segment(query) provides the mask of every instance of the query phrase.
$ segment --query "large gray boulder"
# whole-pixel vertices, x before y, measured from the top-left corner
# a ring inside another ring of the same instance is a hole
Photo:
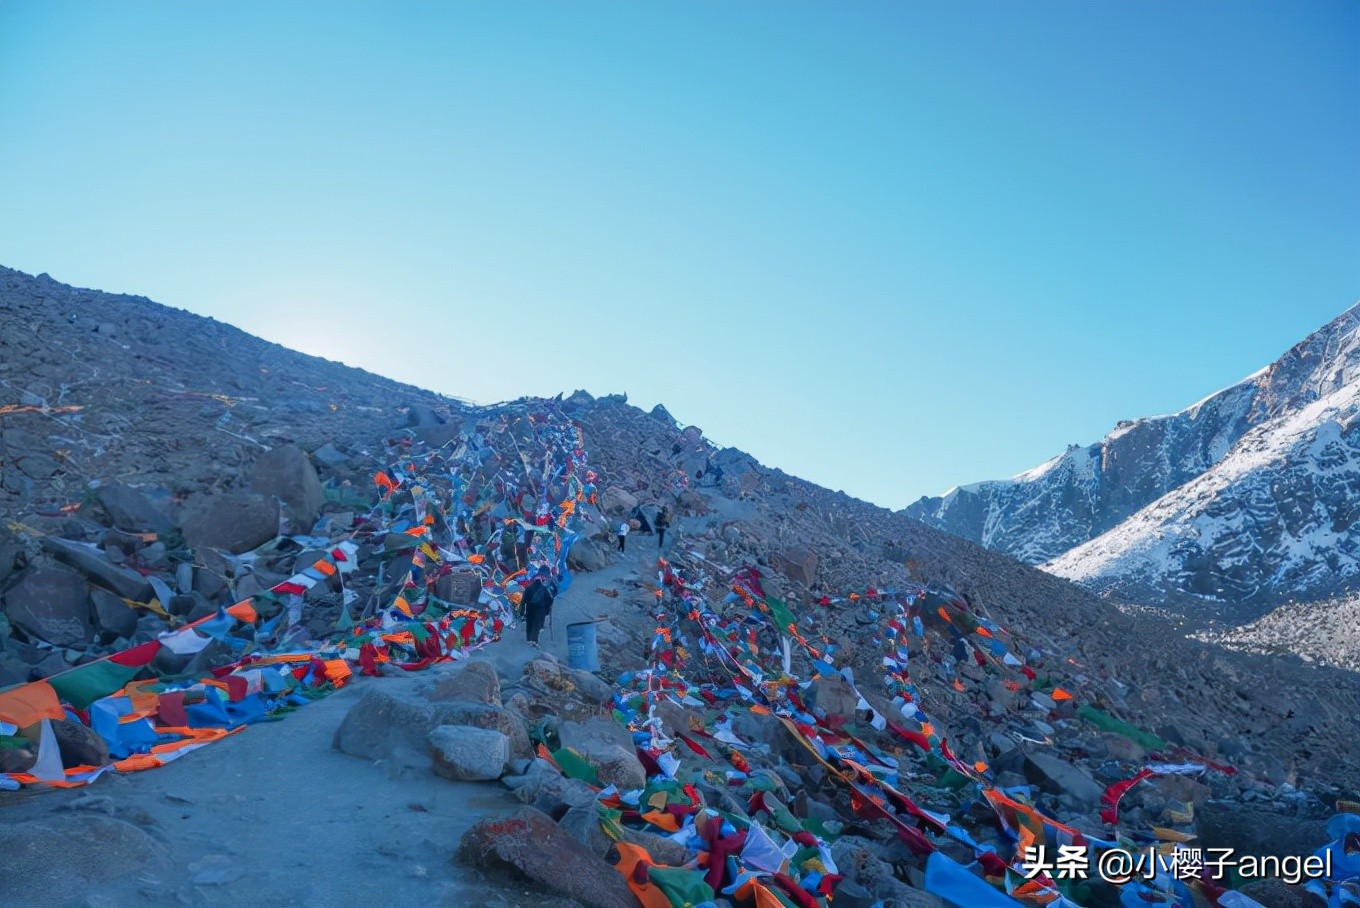
[[[562,721],[557,725],[558,735],[562,746],[572,749],[585,758],[596,771],[602,785],[614,784],[625,791],[646,786],[646,773],[637,757],[632,739],[626,728],[616,721],[602,717],[592,717],[581,721]]]
[[[510,758],[510,739],[499,731],[468,726],[443,725],[435,728],[428,736],[435,774],[457,781],[489,781],[497,779],[504,773]]]
[[[638,505],[638,499],[630,493],[618,487],[610,487],[599,496],[599,508],[603,513],[613,515],[624,515],[631,514],[632,510]]]
[[[137,630],[138,620],[137,613],[118,596],[102,588],[94,588],[90,594],[94,607],[94,617],[103,643],[111,643],[119,638],[130,639]]]
[[[96,494],[99,502],[116,528],[129,531],[164,533],[174,529],[174,522],[140,491],[119,483],[99,487]]]
[[[525,728],[513,712],[503,707],[466,701],[432,701],[426,698],[417,682],[393,678],[381,686],[369,687],[343,719],[333,738],[333,747],[340,751],[374,761],[385,761],[391,769],[429,769],[432,765],[429,736],[435,728],[445,725],[461,725],[499,732],[509,740],[510,757],[514,759],[532,758],[533,750]]]
[[[502,705],[500,680],[494,667],[485,660],[477,659],[468,662],[460,669],[446,675],[438,680],[430,696],[434,701],[465,701],[498,707]]]
[[[279,499],[283,505],[283,512],[293,533],[307,533],[314,524],[325,501],[325,493],[315,467],[305,451],[294,445],[284,445],[264,453],[257,460],[252,470],[250,483],[252,490]]]
[[[538,810],[527,807],[509,818],[486,820],[471,828],[462,839],[456,859],[484,870],[498,871],[518,879],[527,879],[575,900],[589,908],[626,908],[639,904],[621,874]]]
[[[238,491],[202,497],[183,521],[184,539],[193,547],[209,547],[223,549],[234,554],[247,552],[275,538],[278,534],[280,514],[279,506],[272,498],[255,492]]]
[[[110,757],[107,744],[103,738],[86,725],[72,719],[67,719],[62,721],[52,721],[51,725],[64,767],[89,766],[96,767],[104,765],[110,761]]]
[[[770,563],[773,568],[792,580],[806,586],[811,584],[816,576],[820,558],[815,551],[806,547],[795,547],[770,555]]]
[[[856,710],[859,699],[851,685],[839,674],[821,676],[809,686],[808,701],[810,706],[827,718],[837,717],[846,722],[852,722],[855,718]]]
[[[603,570],[609,567],[612,563],[608,548],[596,541],[587,537],[581,537],[574,542],[568,553],[568,567],[572,570],[587,572]]]
[[[1098,803],[1105,789],[1083,769],[1048,753],[1038,752],[1025,755],[1024,773],[1027,780],[1049,793],[1066,796],[1082,806],[1092,806]]]
[[[146,577],[130,569],[110,563],[98,547],[87,544],[49,536],[42,540],[43,547],[56,558],[88,577],[90,581],[111,591],[124,598],[146,603],[153,595],[153,590]]]
[[[17,583],[5,593],[4,602],[10,621],[25,633],[58,646],[81,648],[94,637],[87,581],[79,575],[67,569],[55,567],[35,567],[27,570]]]

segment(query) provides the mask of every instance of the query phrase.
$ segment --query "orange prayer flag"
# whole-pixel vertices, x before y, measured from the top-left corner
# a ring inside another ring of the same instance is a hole
[[[126,772],[143,771],[165,765],[160,759],[150,754],[134,754],[126,758],[113,763],[115,769],[120,772]]]
[[[1073,695],[1062,688],[1055,688],[1050,695],[1054,701],[1063,701],[1073,699]]]
[[[22,728],[38,724],[44,719],[62,720],[66,718],[55,690],[46,680],[25,684],[4,693],[0,693],[0,719]]]
[[[672,814],[663,811],[655,810],[641,813],[641,818],[657,826],[670,832],[678,832],[680,827],[676,817]]]
[[[245,623],[253,623],[257,620],[258,614],[250,600],[245,600],[231,606],[226,609],[227,614]]]
[[[346,680],[352,676],[352,671],[349,667],[348,663],[343,659],[324,660],[324,673],[326,678],[332,682],[338,687],[342,685]]]

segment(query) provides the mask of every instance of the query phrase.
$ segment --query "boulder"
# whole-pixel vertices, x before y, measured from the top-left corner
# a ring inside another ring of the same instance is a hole
[[[441,576],[436,580],[435,589],[435,595],[449,602],[460,605],[471,605],[477,603],[481,594],[482,586],[481,579],[477,574],[470,572],[456,572]]]
[[[804,547],[793,547],[770,556],[770,566],[790,579],[807,586],[815,579],[820,557],[812,549]]]
[[[129,822],[83,810],[79,814],[26,822],[9,822],[0,826],[0,904],[91,904],[89,890],[91,883],[104,883],[132,875],[145,868],[166,866],[169,860],[165,848],[146,832]]]
[[[431,704],[432,721],[436,725],[451,724],[498,730],[509,738],[512,759],[533,758],[534,750],[527,733],[524,721],[520,714],[511,708],[468,701],[438,701]]]
[[[333,749],[374,761],[395,761],[404,766],[428,767],[430,763],[428,735],[439,724],[433,721],[431,704],[414,695],[409,684],[395,683],[367,688],[359,700],[347,713],[334,734]]]
[[[196,553],[199,564],[194,567],[192,588],[209,600],[215,601],[225,592],[229,591],[229,578],[234,575],[234,567],[216,550],[206,548]]]
[[[333,746],[337,750],[374,761],[388,761],[391,767],[428,769],[431,764],[428,734],[440,725],[463,725],[498,731],[509,739],[511,758],[531,758],[533,751],[523,724],[513,712],[503,707],[467,701],[433,702],[424,698],[412,680],[396,679],[380,687],[369,687],[346,715],[334,735]]]
[[[279,506],[272,498],[253,492],[237,491],[203,497],[183,520],[183,530],[186,541],[193,547],[209,547],[223,549],[234,554],[247,552],[273,539],[278,535],[280,514]]]
[[[503,774],[510,759],[510,738],[498,731],[467,726],[441,725],[430,732],[428,737],[435,774],[457,781],[488,781],[497,779]]]
[[[67,719],[62,721],[52,721],[51,725],[60,753],[64,768],[87,766],[97,767],[107,764],[110,760],[107,744],[102,737],[87,726],[73,719]]]
[[[130,640],[137,628],[138,617],[136,611],[127,605],[122,598],[102,588],[94,588],[90,594],[94,609],[94,619],[99,630],[102,643],[109,644],[120,638]]]
[[[328,442],[311,452],[311,458],[318,466],[334,470],[345,466],[351,458],[342,452],[332,442]]]
[[[678,512],[683,516],[704,516],[710,512],[711,498],[695,489],[686,489],[678,495],[676,507]]]
[[[71,667],[70,663],[65,659],[61,652],[51,652],[37,663],[33,671],[34,678],[47,678],[65,671]]]
[[[166,533],[174,529],[174,521],[141,492],[126,485],[116,483],[99,487],[96,494],[100,504],[115,527],[126,531]]]
[[[468,662],[459,670],[440,679],[430,696],[432,700],[451,701],[466,701],[495,706],[502,706],[500,680],[493,666],[485,660],[477,659]]]
[[[604,833],[597,804],[592,803],[579,806],[569,806],[557,821],[559,827],[598,856],[606,857],[613,845],[612,840]],[[689,859],[685,846],[665,836],[621,826],[622,841],[643,847],[654,861],[660,864],[672,866],[682,865]],[[545,810],[549,815],[553,815],[553,811]]]
[[[1098,783],[1083,769],[1049,753],[1038,752],[1025,755],[1024,774],[1029,781],[1049,793],[1068,796],[1078,803],[1087,806],[1098,804],[1105,788]]]
[[[662,864],[676,866],[684,864],[689,858],[685,846],[668,837],[641,830],[635,830],[625,826],[622,830],[622,841],[643,847],[653,859]],[[595,812],[598,825],[598,811]]]
[[[4,602],[10,621],[26,633],[58,646],[83,648],[94,637],[87,581],[68,569],[53,567],[37,567],[27,570],[17,583],[5,593]]]
[[[634,495],[618,487],[611,487],[603,491],[599,498],[599,508],[604,514],[619,515],[631,514],[633,509],[638,506],[638,500]]]
[[[461,840],[456,859],[485,870],[504,872],[515,878],[526,879],[573,899],[590,908],[620,908],[639,904],[621,875],[611,866],[561,828],[542,812],[526,807],[509,818],[485,820],[470,829]]]
[[[613,784],[624,790],[642,788],[646,783],[646,773],[637,757],[632,739],[626,728],[614,720],[601,717],[592,717],[581,721],[562,721],[557,725],[558,736],[562,746],[572,749],[586,759],[597,772],[602,785]]]
[[[838,717],[847,722],[853,722],[859,699],[851,685],[840,674],[823,675],[809,685],[808,692],[808,703],[825,717],[830,718]]]
[[[599,810],[591,805],[583,806],[569,807],[557,821],[559,827],[576,841],[583,845],[595,856],[604,859],[614,844],[605,834],[600,822]]]
[[[310,531],[325,501],[325,492],[313,464],[304,451],[295,445],[283,445],[262,454],[257,460],[252,470],[250,484],[253,491],[279,499],[283,504],[283,512],[293,533]]]
[[[562,776],[550,763],[545,770],[536,765],[522,777],[508,777],[502,781],[513,786],[516,799],[555,817],[574,807],[597,809],[597,796],[595,790],[583,781]]]
[[[154,595],[149,581],[142,575],[128,568],[110,563],[97,546],[49,536],[42,540],[42,546],[56,558],[88,577],[94,584],[105,587],[121,597],[143,602],[148,601]]]
[[[4,527],[0,525],[0,584],[4,583],[17,567],[24,548],[22,541],[13,533]]]
[[[460,437],[461,429],[459,425],[452,423],[448,424],[420,426],[415,429],[415,434],[429,446],[436,449],[441,448]]]
[[[603,570],[609,567],[612,563],[608,548],[595,540],[585,537],[581,537],[574,542],[568,553],[568,566],[571,570],[587,572]]]
[[[612,700],[615,689],[593,674],[584,670],[568,668],[565,673],[575,687],[575,693],[578,698],[588,703],[603,705]]]
[[[27,772],[35,765],[37,758],[37,749],[36,745],[24,747],[0,747],[0,773],[20,773]]]
[[[1195,807],[1195,829],[1203,846],[1209,848],[1233,848],[1238,855],[1269,856],[1310,855],[1329,840],[1325,819],[1312,819],[1285,815],[1245,804],[1222,801],[1209,801]]]

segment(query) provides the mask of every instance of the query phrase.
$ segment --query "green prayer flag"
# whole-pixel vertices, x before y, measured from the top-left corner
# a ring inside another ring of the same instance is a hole
[[[78,709],[87,709],[93,702],[118,691],[141,671],[141,666],[123,666],[105,659],[79,667],[47,679],[61,700]]]
[[[649,879],[666,897],[674,908],[690,908],[715,899],[715,894],[701,873],[681,867],[650,866],[648,870]]]
[[[766,599],[766,603],[770,611],[770,615],[780,633],[785,635],[795,622],[793,615],[782,600],[771,597]]]
[[[1098,709],[1089,705],[1081,705],[1076,714],[1102,730],[1119,734],[1149,750],[1159,750],[1168,747],[1167,743],[1155,735],[1141,730]]]
[[[593,785],[598,783],[598,772],[588,761],[579,754],[568,747],[564,747],[552,752],[552,757],[565,776],[581,780]]]

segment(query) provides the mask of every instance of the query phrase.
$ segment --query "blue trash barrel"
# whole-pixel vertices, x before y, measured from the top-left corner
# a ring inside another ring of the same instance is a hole
[[[597,646],[596,625],[594,621],[572,623],[567,626],[568,667],[594,672],[600,669]]]

